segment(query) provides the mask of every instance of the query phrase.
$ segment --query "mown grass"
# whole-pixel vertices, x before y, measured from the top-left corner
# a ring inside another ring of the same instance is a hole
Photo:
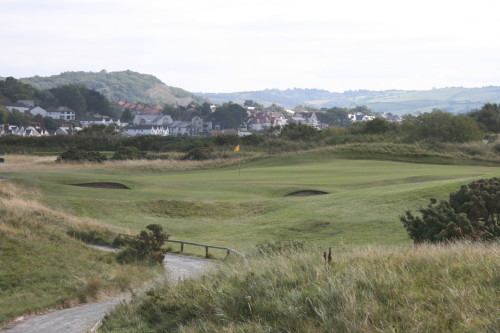
[[[236,165],[213,162],[186,162],[184,171],[181,161],[137,161],[97,166],[92,164],[63,166],[46,164],[46,169],[15,172],[7,164],[0,167],[3,176],[17,182],[39,188],[41,194],[32,196],[53,208],[78,216],[97,220],[127,233],[136,233],[152,222],[161,225],[171,238],[230,247],[243,251],[258,242],[276,238],[309,241],[327,245],[344,244],[355,246],[366,244],[403,244],[410,242],[398,217],[406,210],[427,204],[430,197],[444,198],[461,185],[481,177],[500,176],[500,168],[469,165],[445,165],[362,159],[355,159],[359,151],[376,148],[351,145],[341,149],[351,149],[348,158],[332,148],[263,158],[250,157],[242,161],[241,176]],[[77,187],[68,185],[88,182],[117,182],[128,186],[131,190],[115,190]],[[417,147],[382,145],[376,149],[392,152],[392,156],[402,156],[411,149],[422,149]],[[294,198],[284,196],[299,190],[318,190],[330,193],[322,196]],[[202,250],[190,249],[194,253],[203,254]]]
[[[332,265],[326,265],[321,252],[326,248],[308,248],[302,251],[285,251],[275,254],[249,256],[248,262],[238,261],[228,263],[216,271],[207,274],[199,280],[186,281],[179,284],[164,284],[135,299],[129,304],[119,306],[104,322],[101,332],[350,332],[495,332],[499,329],[500,292],[499,288],[500,244],[482,244],[458,243],[440,246],[436,245],[376,247],[363,247],[353,250],[338,248],[334,250]]]
[[[83,303],[127,291],[160,274],[161,269],[152,269],[136,265],[118,265],[113,254],[96,250],[71,237],[66,233],[72,228],[80,230],[102,228],[94,222],[74,217],[46,207],[35,201],[23,198],[22,194],[29,193],[33,195],[33,189],[24,188],[2,180],[0,190],[0,326],[20,315],[34,313],[51,308],[65,308],[79,303]]]
[[[2,272],[6,277],[11,267],[19,267],[19,271],[5,279],[5,286],[0,291],[0,308],[4,310],[3,321],[19,314],[68,303],[85,295],[92,295],[93,290],[108,290],[131,284],[130,277],[136,274],[133,270],[118,279],[108,275],[121,268],[110,261],[110,256],[97,252],[70,238],[67,233],[79,221],[99,221],[116,230],[135,233],[152,223],[160,224],[172,238],[246,250],[265,240],[303,240],[318,246],[331,247],[358,263],[363,263],[362,253],[356,258],[347,253],[358,253],[360,246],[398,245],[381,260],[403,265],[404,260],[392,261],[397,251],[405,252],[410,242],[398,217],[405,210],[427,204],[430,197],[445,198],[460,186],[478,178],[500,176],[500,169],[493,158],[471,162],[470,156],[435,150],[430,159],[423,155],[429,153],[427,148],[389,144],[369,146],[351,145],[269,157],[250,154],[242,160],[241,176],[238,171],[237,158],[204,162],[180,161],[132,161],[97,164],[56,164],[53,157],[9,156],[0,167],[0,176],[17,184],[17,189],[5,193],[0,205],[3,214],[0,218]],[[240,321],[229,321],[226,330],[273,331],[273,325],[254,321],[245,326],[246,317]],[[93,182],[115,182],[125,184],[131,190],[116,190],[78,187],[69,185]],[[292,198],[285,195],[299,190],[320,190],[331,194],[311,197]],[[374,331],[403,331],[400,326],[381,328],[369,320],[367,326]],[[211,323],[192,330],[219,331]],[[300,329],[314,331],[318,326],[306,322]],[[204,255],[204,249],[187,248],[190,253]],[[0,192],[8,182],[1,181]],[[384,252],[378,247],[373,247],[375,252]],[[93,228],[82,226],[84,232]],[[14,205],[14,199],[24,201]],[[370,156],[370,149],[378,152]],[[294,293],[292,285],[287,292]],[[27,267],[35,266],[32,273]],[[131,321],[137,316],[131,313]]]

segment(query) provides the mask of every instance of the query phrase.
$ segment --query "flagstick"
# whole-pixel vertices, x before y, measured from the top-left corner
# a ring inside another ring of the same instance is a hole
[[[241,158],[241,154],[238,150],[239,161],[238,159],[238,165],[239,169],[238,167],[239,173],[239,177],[240,175],[240,166]]]

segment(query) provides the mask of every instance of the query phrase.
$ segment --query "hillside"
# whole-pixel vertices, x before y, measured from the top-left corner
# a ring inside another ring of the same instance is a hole
[[[203,97],[208,98],[215,103],[222,103],[228,101],[242,103],[246,100],[251,100],[266,105],[274,103],[288,107],[293,107],[299,105],[308,105],[319,108],[336,106],[341,107],[353,107],[359,105],[365,105],[375,112],[389,112],[399,115],[422,112],[429,112],[436,108],[456,113],[463,113],[480,107],[487,102],[494,103],[500,103],[500,87],[465,88],[457,87],[426,90],[396,90],[374,91],[366,90],[346,91],[342,93],[316,89],[300,89],[296,88],[287,90],[269,89],[258,91],[254,91],[227,93],[199,93]]]
[[[132,102],[137,102],[155,104],[171,104],[186,105],[193,101],[203,101],[202,97],[196,96],[180,88],[172,87],[168,86],[153,75],[142,74],[128,70],[126,71],[108,72],[104,71],[98,72],[65,72],[60,74],[47,77],[36,76],[28,78],[22,78],[21,81],[28,83],[41,90],[48,89],[68,84],[82,84],[89,88],[97,91],[109,98],[116,101],[121,100]]]
[[[161,270],[147,269],[140,265],[119,265],[112,254],[93,249],[69,235],[81,232],[105,230],[103,226],[93,221],[80,219],[61,211],[51,209],[34,200],[24,198],[40,193],[31,186],[23,186],[3,179],[0,188],[0,327],[19,316],[34,313],[42,312],[50,308],[64,308],[104,298],[109,295],[118,294],[130,288],[141,286],[144,281],[156,276]]]

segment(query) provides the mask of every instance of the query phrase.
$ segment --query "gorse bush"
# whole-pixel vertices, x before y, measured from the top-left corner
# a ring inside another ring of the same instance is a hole
[[[141,159],[145,158],[146,154],[147,153],[143,152],[137,148],[132,146],[128,147],[122,146],[120,146],[114,154],[111,159],[114,160],[134,160]]]
[[[481,179],[462,186],[459,191],[451,193],[448,201],[432,199],[427,207],[418,209],[421,216],[415,216],[411,211],[407,211],[400,218],[412,240],[417,243],[426,242],[436,242],[466,238],[476,240],[491,240],[500,238],[500,178]]]
[[[63,153],[58,157],[57,161],[62,162],[97,162],[101,163],[107,160],[106,156],[97,151],[88,151],[74,148],[70,148],[69,150]]]
[[[141,231],[137,238],[127,240],[127,244],[126,248],[119,252],[117,256],[117,260],[122,263],[141,262],[156,264],[162,264],[165,256],[166,250],[161,248],[169,237],[167,236],[160,225],[155,224],[151,224],[146,227],[146,230]]]

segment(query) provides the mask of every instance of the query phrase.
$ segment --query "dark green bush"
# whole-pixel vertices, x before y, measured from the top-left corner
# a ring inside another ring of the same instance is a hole
[[[461,186],[460,190],[450,194],[449,201],[442,200],[438,203],[434,198],[427,207],[418,209],[421,216],[414,216],[411,211],[407,211],[400,218],[410,237],[415,243],[428,242],[438,242],[457,239],[486,240],[498,239],[500,235],[500,178],[496,178],[478,180],[466,185]]]
[[[198,160],[196,161],[212,159],[211,158],[213,157],[214,150],[212,146],[204,146],[202,147],[198,147],[191,150],[180,159],[185,160]]]
[[[114,154],[111,159],[114,160],[136,160],[145,158],[146,154],[146,153],[133,146],[126,147],[124,146],[120,146]]]
[[[107,157],[97,151],[88,151],[74,148],[70,148],[68,151],[64,152],[58,157],[57,161],[60,162],[62,161],[67,162],[97,162],[101,163],[107,160]]]
[[[156,224],[151,224],[146,227],[147,230],[143,230],[135,239],[126,240],[127,246],[117,254],[117,260],[121,263],[144,262],[154,264],[162,264],[165,256],[166,250],[162,248],[168,237],[161,226]]]

